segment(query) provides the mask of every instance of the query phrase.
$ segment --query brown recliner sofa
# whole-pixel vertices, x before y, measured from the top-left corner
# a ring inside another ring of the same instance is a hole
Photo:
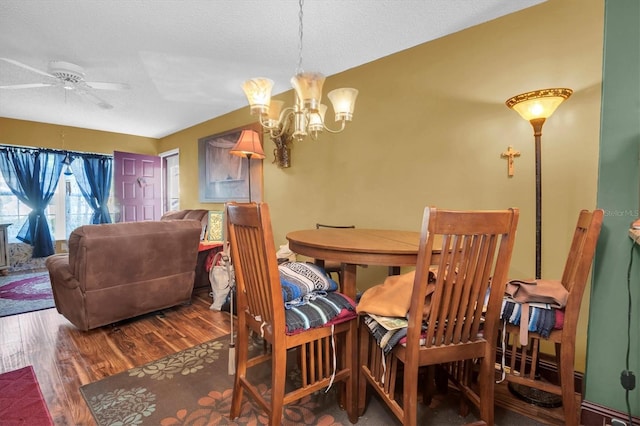
[[[208,263],[216,253],[222,249],[221,245],[220,247],[203,248],[199,251],[196,265],[193,292],[198,292],[203,290],[210,291],[209,271],[207,269]],[[186,210],[170,211],[165,213],[160,220],[186,220],[188,219],[200,221],[202,225],[202,232],[201,239],[205,240],[208,224],[209,216],[209,211],[204,209],[184,209]]]
[[[68,242],[69,254],[55,254],[46,260],[57,310],[79,329],[87,330],[176,305],[190,302],[193,287],[195,270],[202,224],[194,220],[164,220],[80,226],[72,232]]]
[[[202,232],[200,236],[201,240],[205,238],[205,234],[208,223],[208,215],[209,211],[205,209],[186,209],[184,210],[170,211],[163,214],[160,220],[195,220],[200,222],[202,227]]]

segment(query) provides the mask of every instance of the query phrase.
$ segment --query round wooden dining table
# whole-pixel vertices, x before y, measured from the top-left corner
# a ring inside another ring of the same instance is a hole
[[[295,231],[289,233],[285,236],[289,242],[289,249],[295,253],[314,258],[317,264],[323,265],[324,260],[338,261],[342,263],[342,273],[341,292],[355,300],[356,298],[356,271],[358,265],[377,265],[394,267],[399,274],[399,266],[416,266],[420,240],[420,233],[411,231],[351,228],[321,228]],[[357,404],[357,398],[359,374],[355,374],[352,383],[352,387],[349,391],[354,397],[353,403]],[[358,349],[349,354],[352,364],[358,366]],[[352,347],[357,348],[357,333],[353,332]]]
[[[399,267],[416,265],[418,251],[420,239],[420,232],[395,230],[348,228],[322,228],[293,231],[286,235],[290,250],[296,253],[313,258],[320,264],[325,260],[337,261],[343,263],[343,269],[341,291],[349,297],[356,298],[356,265],[375,265]]]

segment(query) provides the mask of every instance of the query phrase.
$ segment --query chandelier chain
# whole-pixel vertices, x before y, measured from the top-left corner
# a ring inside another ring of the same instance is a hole
[[[303,56],[302,57],[303,43],[303,6],[304,0],[299,0],[299,49],[298,53],[299,55],[297,67],[296,74],[299,74],[303,72],[302,66],[302,62]]]

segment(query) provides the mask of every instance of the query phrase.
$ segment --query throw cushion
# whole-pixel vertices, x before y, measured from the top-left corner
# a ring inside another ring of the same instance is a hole
[[[298,333],[308,329],[336,324],[356,317],[355,308],[355,303],[349,298],[336,291],[332,291],[324,295],[318,294],[313,297],[308,298],[305,304],[291,307],[285,310],[286,332],[289,335]]]
[[[279,272],[282,289],[283,298],[285,302],[289,302],[301,298],[310,293],[316,291],[328,291],[330,292],[338,290],[338,284],[332,279],[328,275],[324,269],[312,263],[298,262],[286,262],[279,265]]]

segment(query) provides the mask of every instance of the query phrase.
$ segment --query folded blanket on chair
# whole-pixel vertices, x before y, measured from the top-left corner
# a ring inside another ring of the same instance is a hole
[[[338,292],[335,291],[331,292],[314,292],[307,295],[306,304],[286,306],[285,312],[286,330],[287,334],[294,334],[301,331],[322,326],[329,325],[340,316],[340,319],[345,320],[345,310],[352,313],[352,317],[356,317],[355,308],[355,303],[348,297]]]
[[[528,331],[539,333],[544,338],[548,338],[553,329],[562,329],[562,324],[557,323],[557,309],[553,308],[548,304],[536,303],[529,303],[529,321],[527,327]],[[509,298],[504,298],[502,303],[501,320],[505,320],[514,325],[519,325],[520,323],[522,304],[515,302]]]
[[[287,302],[299,299],[309,293],[316,291],[336,291],[339,285],[332,279],[328,275],[324,269],[312,263],[300,262],[286,262],[278,265],[283,297],[284,301]]]
[[[386,356],[393,348],[407,333],[407,328],[405,327],[392,330],[388,330],[376,321],[375,319],[368,315],[364,315],[361,319],[368,327],[372,336],[376,341],[378,345],[383,351]]]

